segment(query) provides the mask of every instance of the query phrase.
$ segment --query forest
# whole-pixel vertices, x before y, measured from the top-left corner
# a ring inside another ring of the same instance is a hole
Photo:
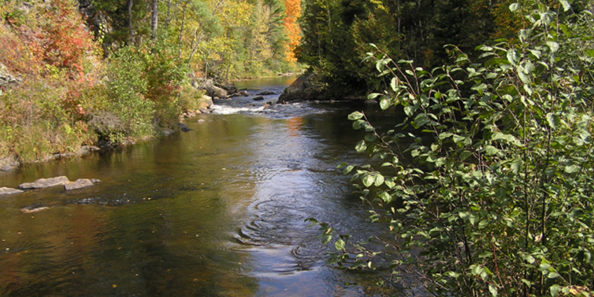
[[[83,145],[128,143],[162,134],[167,129],[176,129],[181,112],[198,110],[207,104],[201,87],[207,78],[223,84],[232,79],[277,75],[298,69],[293,51],[300,38],[297,19],[300,15],[300,1],[254,0],[179,1],[99,0],[90,1],[54,0],[49,1],[5,0],[0,8],[0,77],[0,159],[8,157],[23,162],[47,159],[48,155],[59,153],[74,153]]]

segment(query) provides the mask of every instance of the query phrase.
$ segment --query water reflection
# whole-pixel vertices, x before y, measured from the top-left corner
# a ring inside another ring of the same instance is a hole
[[[358,296],[369,289],[361,284],[361,276],[337,270],[324,265],[328,250],[319,243],[317,228],[309,228],[304,221],[308,216],[332,223],[340,233],[366,234],[380,227],[368,224],[365,208],[352,196],[348,179],[335,169],[338,163],[357,160],[351,149],[361,135],[350,130],[350,123],[344,120],[350,109],[336,105],[332,111],[277,119],[252,115],[203,115],[204,123],[188,122],[192,131],[162,139],[138,144],[122,151],[26,167],[14,172],[0,174],[0,185],[13,186],[42,177],[65,175],[72,180],[83,177],[102,179],[101,183],[93,187],[68,193],[59,187],[0,198],[0,295],[13,296],[32,295],[145,296],[150,295],[199,296]],[[33,214],[22,213],[20,209],[30,205],[47,206],[51,209]]]

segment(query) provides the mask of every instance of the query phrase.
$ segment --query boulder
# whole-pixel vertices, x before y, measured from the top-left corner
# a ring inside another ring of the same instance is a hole
[[[0,195],[8,195],[21,193],[24,191],[17,189],[4,187],[0,187]]]
[[[324,100],[328,99],[323,90],[322,85],[319,80],[319,76],[313,71],[308,71],[302,75],[294,82],[288,87],[284,91],[280,96],[277,103],[283,103],[297,101],[305,101]]]
[[[16,157],[17,156],[11,155],[13,156],[10,156],[0,159],[0,171],[8,171],[16,168],[21,165],[20,164],[20,163]]]
[[[162,130],[162,132],[164,136],[168,136],[175,133],[174,132],[174,131],[170,129],[165,128],[165,129]]]
[[[94,184],[92,180],[88,179],[77,179],[76,181],[67,183],[65,184],[64,185],[66,191],[84,188],[86,187],[93,186]]]
[[[256,101],[261,101],[265,99],[261,96],[257,96],[259,97],[254,97],[253,100]]]
[[[224,89],[214,85],[213,81],[210,79],[206,81],[205,86],[207,93],[208,96],[222,98],[226,98],[228,95],[227,91]]]
[[[60,177],[48,178],[47,179],[43,178],[39,179],[34,182],[30,183],[24,183],[18,186],[19,189],[35,189],[46,188],[61,185],[63,185],[70,182],[66,176],[58,176]]]
[[[121,133],[125,132],[125,128],[123,123],[121,119],[114,114],[110,112],[104,111],[98,111],[98,112],[91,114],[88,123],[98,134],[105,137],[113,133]]]

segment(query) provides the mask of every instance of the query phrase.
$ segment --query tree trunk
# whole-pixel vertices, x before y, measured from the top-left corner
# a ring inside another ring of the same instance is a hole
[[[158,0],[151,0],[151,7],[152,11],[151,22],[151,36],[154,40],[157,36],[158,16]]]
[[[184,3],[182,15],[182,18],[180,30],[178,37],[178,58],[181,58],[182,52],[182,45],[181,45],[183,29],[184,29],[185,16],[187,5],[187,3]]]
[[[130,38],[130,42],[133,43],[134,39],[133,23],[132,20],[133,20],[132,15],[133,0],[129,0],[128,4],[129,22]]]

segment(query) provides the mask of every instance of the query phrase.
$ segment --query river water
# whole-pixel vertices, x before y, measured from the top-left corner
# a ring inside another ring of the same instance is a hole
[[[365,109],[374,114],[375,107],[358,104],[275,105],[271,108],[262,108],[265,102],[274,101],[291,78],[281,78],[273,80],[238,82],[238,87],[273,91],[277,95],[268,95],[261,101],[251,100],[260,90],[250,90],[251,96],[218,103],[214,114],[201,115],[186,121],[192,131],[137,144],[118,151],[27,166],[11,172],[0,172],[0,186],[16,187],[21,183],[65,174],[71,181],[80,178],[96,178],[102,181],[93,187],[69,192],[57,187],[0,197],[0,296],[347,296],[382,295],[373,285],[378,280],[376,274],[341,270],[325,263],[331,248],[321,245],[318,228],[304,221],[310,217],[329,223],[340,232],[363,236],[385,231],[383,227],[369,222],[367,208],[352,191],[348,176],[343,176],[335,166],[343,162],[362,163],[366,157],[355,153],[353,147],[364,135],[353,129],[346,117],[351,111]],[[24,207],[50,207],[37,213],[22,213]]]

